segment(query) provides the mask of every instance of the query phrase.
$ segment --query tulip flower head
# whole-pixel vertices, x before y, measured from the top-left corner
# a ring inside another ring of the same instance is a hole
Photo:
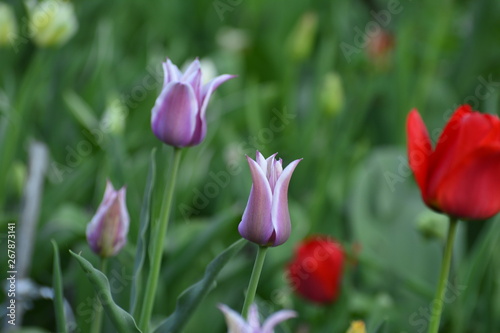
[[[28,2],[28,6],[30,14],[30,31],[34,41],[38,46],[45,47],[64,45],[76,32],[78,28],[78,22],[71,2],[59,0],[44,0],[36,3],[34,1]]]
[[[222,75],[214,78],[206,84],[202,86],[202,72],[199,60],[195,59],[183,74],[167,57],[167,61],[163,63],[164,75],[164,82],[162,90],[152,110],[151,121],[152,130],[156,137],[166,144],[176,147],[194,146],[199,144],[205,139],[207,128],[205,114],[208,103],[212,94],[220,84],[221,84],[235,76],[229,75]]]
[[[239,314],[225,305],[222,304],[218,306],[223,313],[225,317],[228,328],[228,333],[273,333],[273,330],[276,325],[286,320],[297,316],[296,312],[289,310],[282,310],[275,313],[268,318],[261,327],[259,320],[259,316],[257,307],[254,303],[250,307],[247,321]]]
[[[299,244],[294,257],[287,267],[289,280],[294,290],[303,297],[308,300],[317,303],[324,304],[329,303],[336,299],[339,293],[340,285],[342,274],[344,258],[342,247],[337,243],[324,236],[313,236]]]
[[[288,209],[288,200],[287,195],[289,183],[293,172],[300,160],[296,160],[291,163],[283,170],[282,164],[282,160],[275,160],[276,153],[265,160],[261,153],[257,151],[256,162],[247,156],[247,160],[250,168],[253,183],[247,205],[240,223],[238,227],[239,232],[243,238],[263,246],[277,246],[283,244],[289,237],[291,230],[291,226],[290,217]]]
[[[107,181],[104,197],[95,215],[87,227],[86,235],[89,245],[94,252],[102,257],[108,257],[116,255],[122,249],[126,242],[126,238],[129,227],[129,216],[126,205],[126,188],[124,187],[117,191],[113,187],[110,181]]]
[[[407,119],[407,130],[409,163],[421,192],[422,198],[426,205],[435,211],[444,213],[452,217],[467,220],[479,220],[491,217],[500,211],[500,121],[497,116],[476,112],[468,105],[463,105],[456,110],[442,132],[434,149],[432,147],[429,135],[420,115],[416,109],[411,111]]]

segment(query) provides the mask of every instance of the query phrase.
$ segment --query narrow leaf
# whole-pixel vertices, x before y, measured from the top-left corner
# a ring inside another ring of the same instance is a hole
[[[87,103],[78,95],[74,91],[70,90],[63,93],[63,98],[70,111],[72,112],[74,116],[86,129],[91,130],[97,128],[99,124],[98,120],[95,116],[93,111]]]
[[[138,238],[133,277],[131,290],[130,309],[130,313],[134,314],[137,309],[141,307],[142,299],[138,299],[142,292],[142,288],[141,280],[143,267],[147,250],[148,238],[148,230],[150,222],[151,204],[152,193],[154,187],[156,174],[155,159],[156,149],[153,149],[151,153],[151,158],[150,165],[140,216],[140,228]]]
[[[178,298],[175,311],[154,330],[154,333],[172,333],[181,332],[182,329],[199,304],[208,293],[214,284],[217,276],[222,269],[235,254],[241,250],[246,243],[245,239],[240,239],[234,243],[220,254],[208,265],[203,278],[199,281],[184,291]]]
[[[77,260],[85,273],[92,284],[107,315],[119,333],[134,333],[141,332],[137,326],[133,317],[114,302],[110,290],[110,285],[106,276],[100,271],[94,268],[90,262],[89,262],[81,256],[71,251],[70,252]]]
[[[54,302],[55,312],[57,327],[57,332],[63,333],[67,333],[67,328],[64,307],[64,302],[62,280],[61,274],[59,252],[57,244],[54,240],[51,240],[53,247],[54,252],[53,271],[53,276]]]

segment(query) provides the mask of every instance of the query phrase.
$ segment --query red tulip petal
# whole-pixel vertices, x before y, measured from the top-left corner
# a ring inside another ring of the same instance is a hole
[[[437,191],[436,196],[442,210],[448,214],[460,218],[474,220],[489,218],[500,211],[500,144],[496,144],[488,147],[481,148],[472,153],[460,164],[455,167],[442,181]]]
[[[425,193],[426,183],[428,171],[429,157],[432,152],[432,147],[428,132],[424,124],[420,115],[416,109],[413,109],[409,114],[407,120],[408,157],[410,166],[414,173],[418,185],[421,190],[422,194]]]
[[[299,247],[294,260],[288,267],[289,277],[293,287],[299,294],[313,302],[322,303],[328,303],[334,300],[338,294],[342,275],[343,259],[343,253],[341,247],[335,243],[327,239],[321,238],[312,238],[302,243]]]
[[[487,139],[491,134],[494,127],[493,116],[482,114],[478,112],[472,112],[470,106],[466,105],[459,108],[454,114],[448,123],[439,139],[438,143],[429,163],[429,175],[426,197],[435,199],[442,181],[446,178],[450,171],[455,169],[458,164],[462,163],[463,159],[474,151],[488,143]]]

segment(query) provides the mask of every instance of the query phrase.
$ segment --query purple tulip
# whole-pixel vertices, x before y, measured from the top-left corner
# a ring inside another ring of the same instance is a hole
[[[254,303],[250,307],[247,321],[239,314],[225,305],[221,303],[218,307],[223,313],[225,317],[228,328],[228,333],[273,333],[274,327],[278,324],[286,320],[297,316],[296,312],[291,310],[282,310],[275,313],[268,318],[261,327],[259,320],[259,316],[257,307]]]
[[[220,84],[234,77],[233,75],[222,75],[215,78],[202,87],[202,73],[199,60],[195,59],[183,74],[167,57],[167,61],[163,63],[164,73],[164,84],[160,95],[157,99],[155,105],[152,110],[151,123],[153,133],[164,143],[177,147],[182,147],[198,145],[204,140],[207,129],[205,114],[208,103],[212,94]]]
[[[283,244],[289,237],[291,229],[290,214],[289,216],[287,194],[289,184],[293,171],[301,159],[293,161],[283,171],[282,164],[282,160],[275,160],[275,154],[266,159],[257,151],[256,162],[247,156],[247,160],[249,164],[253,183],[250,193],[249,199],[241,221],[238,227],[239,232],[243,238],[263,246],[277,246]]]
[[[88,242],[90,247],[94,252],[102,257],[108,257],[116,255],[122,249],[126,242],[126,238],[129,227],[129,216],[126,205],[126,188],[124,187],[116,191],[108,179],[106,186],[104,197],[96,213],[87,227],[86,233]]]

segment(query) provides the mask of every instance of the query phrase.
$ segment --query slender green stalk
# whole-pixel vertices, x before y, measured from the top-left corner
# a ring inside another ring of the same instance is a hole
[[[177,174],[179,168],[182,150],[179,148],[174,148],[174,160],[173,165],[170,169],[170,176],[167,180],[167,184],[165,189],[163,203],[160,214],[159,225],[152,228],[152,234],[151,234],[153,254],[151,267],[147,281],[143,305],[139,321],[139,326],[142,332],[147,333],[149,328],[149,323],[153,308],[163,253],[163,242],[166,236],[167,231],[171,205],[176,182]]]
[[[64,306],[63,286],[61,272],[60,263],[59,252],[57,244],[54,240],[51,240],[53,247],[54,252],[53,273],[54,304],[55,308],[55,313],[57,326],[57,332],[63,333],[67,333],[67,327]]]
[[[98,296],[96,295],[94,302],[94,308],[93,308],[95,316],[93,322],[92,321],[90,332],[93,333],[100,333],[102,324],[104,308],[102,307]],[[106,258],[101,258],[101,262],[100,271],[105,275],[106,275],[108,259]]]
[[[241,314],[246,318],[250,306],[253,302],[255,297],[256,291],[260,277],[265,258],[268,247],[263,246],[259,246],[258,252],[256,258],[250,280],[246,296]]]
[[[431,320],[428,333],[438,333],[439,327],[443,306],[443,302],[445,290],[448,278],[453,250],[453,246],[458,220],[450,217],[450,221],[444,254],[441,266],[441,270],[439,280],[438,288],[433,302],[432,303],[432,313]]]

